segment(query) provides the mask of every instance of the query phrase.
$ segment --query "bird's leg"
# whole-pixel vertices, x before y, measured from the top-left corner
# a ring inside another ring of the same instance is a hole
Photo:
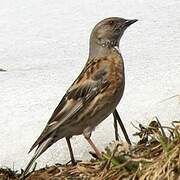
[[[119,140],[118,127],[116,118],[114,117],[114,122],[115,136],[115,140],[118,141]],[[114,116],[114,114],[112,115]]]
[[[131,145],[131,142],[128,135],[126,130],[119,115],[116,109],[115,110],[113,113],[114,119],[114,124],[116,120],[117,121],[118,121],[119,124],[121,128],[125,138],[127,142],[127,143]],[[115,131],[116,135],[116,137],[118,133],[117,128],[118,127],[114,126],[115,127]]]
[[[69,137],[66,137],[66,139],[69,151],[72,164],[72,165],[76,165],[76,163],[73,152],[71,144],[70,139]]]
[[[102,157],[101,153],[100,152],[93,142],[90,138],[85,138],[90,145],[92,147],[96,154],[99,159],[103,158]]]

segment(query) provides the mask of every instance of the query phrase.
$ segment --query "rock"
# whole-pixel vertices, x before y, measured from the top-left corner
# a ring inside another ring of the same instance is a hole
[[[0,70],[1,71],[3,72],[8,71],[3,69],[1,67]]]

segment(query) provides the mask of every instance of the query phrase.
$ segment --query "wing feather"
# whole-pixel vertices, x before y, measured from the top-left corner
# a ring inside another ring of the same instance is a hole
[[[79,78],[75,81],[71,87],[67,92],[53,113],[45,128],[35,143],[34,143],[29,152],[30,152],[39,144],[46,140],[47,137],[56,130],[62,125],[67,123],[72,120],[75,115],[84,109],[82,108],[100,93],[110,85],[110,83],[107,79],[107,74],[108,74],[107,70],[100,69],[100,70],[95,73],[92,78],[85,81],[82,84],[79,80]]]

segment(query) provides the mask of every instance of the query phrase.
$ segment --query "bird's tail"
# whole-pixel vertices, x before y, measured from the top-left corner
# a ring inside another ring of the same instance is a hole
[[[35,152],[35,153],[26,167],[22,174],[21,179],[24,179],[25,177],[28,173],[32,165],[39,156],[45,151],[46,151],[46,149],[52,145],[52,137],[50,137],[46,139],[43,143],[38,146]]]

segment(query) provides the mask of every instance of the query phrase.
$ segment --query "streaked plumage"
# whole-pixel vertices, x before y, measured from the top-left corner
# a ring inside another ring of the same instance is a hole
[[[33,157],[25,170],[25,175],[36,158],[38,158],[44,151],[61,138],[69,138],[75,135],[83,134],[86,139],[90,139],[91,133],[96,126],[112,113],[113,113],[123,94],[125,82],[124,73],[124,66],[122,57],[118,49],[120,39],[124,31],[128,26],[137,20],[127,20],[120,18],[115,17],[111,18],[107,18],[96,25],[91,34],[90,43],[90,49],[89,58],[83,70],[75,81],[68,90],[55,110],[42,133],[30,149],[31,152],[36,146],[37,148]]]

